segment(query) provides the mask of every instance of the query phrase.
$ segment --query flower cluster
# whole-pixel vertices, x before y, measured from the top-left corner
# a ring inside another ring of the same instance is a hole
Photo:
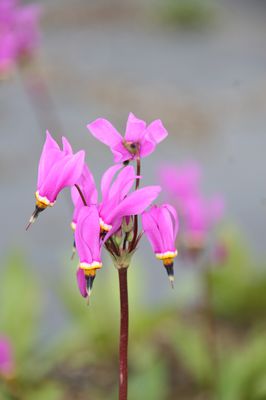
[[[204,248],[210,231],[221,218],[224,210],[224,201],[220,195],[215,195],[208,199],[203,195],[201,187],[201,169],[199,165],[195,163],[188,163],[178,167],[174,166],[162,166],[160,172],[161,184],[178,211],[181,219],[182,229],[182,244],[188,249],[193,250],[200,250]]]
[[[162,260],[172,284],[173,282],[173,261],[177,254],[175,243],[178,230],[178,219],[175,209],[168,204],[151,206],[153,201],[157,198],[161,190],[161,186],[147,186],[140,188],[141,174],[141,158],[145,157],[154,151],[157,144],[167,136],[167,132],[160,120],[155,120],[149,125],[137,118],[131,113],[128,118],[124,139],[106,119],[99,119],[89,124],[88,128],[93,135],[102,142],[109,146],[114,155],[115,164],[106,170],[101,179],[101,197],[99,198],[93,175],[85,161],[85,152],[82,150],[74,154],[71,146],[66,138],[62,138],[62,150],[48,132],[39,163],[37,190],[35,194],[36,200],[36,206],[27,228],[31,225],[43,210],[54,205],[58,195],[63,188],[70,187],[74,209],[71,225],[74,232],[74,242],[79,258],[79,263],[77,271],[77,280],[81,295],[89,299],[93,283],[98,269],[102,268],[102,248],[105,247],[111,256],[117,269],[127,268],[144,232],[139,232],[139,225],[138,216],[142,216],[142,226],[157,258]],[[129,163],[136,163],[136,169]]]
[[[5,75],[19,62],[24,60],[32,55],[37,47],[39,42],[39,28],[40,6],[31,4],[23,6],[19,4],[19,0],[0,0],[0,75]]]

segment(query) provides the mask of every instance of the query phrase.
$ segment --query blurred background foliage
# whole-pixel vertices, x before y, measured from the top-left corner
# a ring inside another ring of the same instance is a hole
[[[146,287],[138,284],[142,277],[130,273],[130,305],[129,398],[154,400],[183,399],[262,400],[266,398],[266,344],[265,340],[266,270],[264,265],[257,265],[240,239],[229,233],[226,237],[228,256],[225,263],[209,266],[208,270],[199,272],[202,280],[200,301],[192,305],[188,298],[194,294],[188,294],[187,305],[163,305],[155,307],[144,305],[141,300]],[[65,326],[48,339],[43,340],[40,322],[43,295],[39,279],[28,266],[22,254],[17,253],[10,256],[5,263],[1,277],[0,302],[6,306],[1,308],[0,332],[9,337],[14,350],[16,367],[14,377],[2,379],[1,390],[3,399],[91,399],[116,399],[118,361],[117,356],[119,316],[118,291],[116,284],[116,270],[107,268],[99,289],[96,282],[90,306],[86,306],[78,294],[77,289],[70,273],[62,279],[60,285],[54,288],[54,295],[59,298],[66,316]],[[206,299],[205,287],[211,288]],[[177,264],[176,273],[178,281],[178,269],[183,267]]]

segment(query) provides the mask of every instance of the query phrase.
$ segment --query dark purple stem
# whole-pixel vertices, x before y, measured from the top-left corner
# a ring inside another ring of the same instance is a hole
[[[130,251],[131,251],[136,247],[138,232],[138,215],[135,215],[134,218],[134,230],[133,239],[130,246]],[[136,162],[137,164],[137,170],[136,172],[137,176],[140,176],[141,170],[141,165],[140,158],[138,157]],[[140,182],[140,178],[136,178],[135,190],[137,190],[139,188]]]
[[[78,191],[81,198],[85,207],[86,205],[87,207],[87,203],[85,198],[78,184],[75,184],[75,186]]]
[[[119,362],[119,400],[127,400],[128,373],[128,299],[127,276],[127,268],[122,268],[118,270],[119,277],[120,297],[120,339]]]

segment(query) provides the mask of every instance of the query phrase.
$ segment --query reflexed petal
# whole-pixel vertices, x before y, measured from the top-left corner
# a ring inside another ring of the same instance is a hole
[[[121,218],[122,216],[133,215],[141,214],[157,197],[161,190],[160,186],[148,186],[144,188],[139,189],[132,193],[121,202],[115,210],[111,211],[109,218],[113,220],[117,218]]]
[[[149,125],[148,125],[145,136],[150,138],[153,141],[158,144],[159,143],[167,137],[168,133],[164,126],[163,125],[161,120],[158,119],[154,121]]]
[[[82,296],[86,298],[88,294],[87,293],[86,281],[84,272],[85,271],[80,268],[79,267],[76,273],[77,282],[79,290]]]
[[[56,159],[58,161],[59,161],[61,156],[61,154],[60,156],[61,151],[56,141],[53,139],[48,130],[46,132],[46,140],[44,144],[39,163],[38,172],[38,181],[37,185],[39,188],[52,166]],[[58,160],[57,159],[58,156]]]
[[[136,177],[134,167],[132,166],[125,166],[121,171],[112,185],[109,191],[108,198],[109,199],[114,198],[112,197],[117,197],[119,200],[124,198],[128,193],[131,188]]]
[[[156,220],[156,216],[154,216],[154,211],[153,213],[154,208],[152,207],[150,211],[145,211],[142,215],[142,223],[143,229],[147,237],[150,242],[153,249],[154,253],[161,253],[162,251],[162,243],[161,234],[157,225]]]
[[[90,264],[94,261],[100,261],[100,254],[99,244],[100,240],[99,238],[100,234],[99,215],[98,211],[96,206],[92,205],[93,206],[86,207],[84,206],[80,211],[78,217],[77,226],[75,232],[75,241],[80,260],[80,262],[86,262]]]
[[[175,242],[177,235],[179,227],[179,225],[178,216],[175,208],[169,204],[164,204],[163,206],[167,209],[172,216],[174,223],[173,238]]]
[[[101,183],[102,201],[104,202],[108,195],[112,181],[117,171],[122,168],[122,165],[114,165],[106,170],[102,177]]]
[[[130,113],[128,119],[126,128],[125,139],[130,142],[140,142],[143,136],[146,126],[146,122],[135,117],[133,113]]]
[[[92,204],[96,204],[97,202],[98,195],[95,183],[94,178],[89,168],[86,163],[84,163],[83,170],[83,171],[80,177],[76,183],[77,184],[78,184],[83,194],[88,205]],[[80,195],[76,187],[72,187],[71,190],[71,195],[74,206],[80,198]]]
[[[64,187],[68,186],[72,186],[76,183],[80,176],[82,172],[84,163],[84,159],[85,155],[84,151],[80,151],[73,156],[67,156],[63,157],[60,161],[54,164],[51,169],[40,188],[39,187],[39,192],[41,196],[46,196],[51,202],[55,201],[58,194]]]
[[[64,151],[66,155],[72,155],[73,153],[72,148],[70,144],[66,138],[64,137],[62,137],[62,139],[63,151]]]
[[[174,229],[173,222],[171,216],[171,215],[166,207],[162,206],[161,206],[156,210],[158,210],[157,217],[157,222],[161,236],[162,240],[163,248],[162,247],[163,252],[168,251],[175,251],[174,234]]]
[[[103,143],[112,148],[116,144],[120,141],[122,141],[122,137],[121,136],[118,132],[108,120],[101,118],[99,118],[87,125],[88,130],[90,131],[93,136]]]
[[[63,169],[60,174],[57,178],[55,185],[55,192],[58,193],[65,187],[68,186],[72,186],[77,182],[81,175],[84,167],[85,152],[83,150],[78,152],[75,155],[71,156],[66,156],[64,160],[65,162]],[[60,170],[60,166],[58,164],[57,169],[58,167],[58,173]],[[63,162],[59,163],[63,165]]]

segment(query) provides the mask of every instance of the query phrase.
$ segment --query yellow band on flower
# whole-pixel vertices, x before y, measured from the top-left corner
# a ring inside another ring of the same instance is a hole
[[[174,259],[177,255],[178,254],[177,250],[173,251],[168,251],[164,253],[158,253],[156,254],[156,258],[163,261],[164,265],[168,265],[172,264]]]
[[[100,227],[102,231],[104,231],[108,232],[112,229],[112,225],[109,225],[105,223],[102,219],[101,217],[100,220]]]
[[[51,207],[55,204],[55,200],[54,202],[50,202],[47,197],[43,196],[40,195],[38,191],[37,190],[35,194],[36,200],[36,206],[43,209],[47,208],[48,206]]]
[[[102,263],[97,261],[95,261],[90,264],[83,262],[79,264],[79,267],[83,270],[84,270],[85,275],[89,275],[87,276],[93,275],[93,272],[96,273],[96,270],[102,268]]]

